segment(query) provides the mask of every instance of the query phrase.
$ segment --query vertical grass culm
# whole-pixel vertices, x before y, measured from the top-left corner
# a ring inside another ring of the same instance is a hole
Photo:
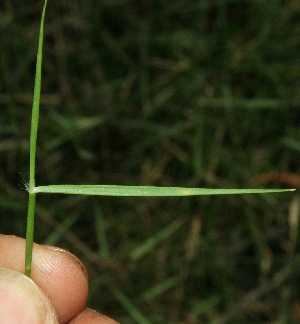
[[[40,99],[41,85],[41,75],[42,59],[43,49],[44,29],[45,11],[46,13],[47,0],[45,0],[43,8],[40,26],[38,47],[37,56],[36,69],[32,110],[31,128],[30,135],[30,156],[29,177],[28,194],[29,192],[28,203],[27,223],[26,234],[25,266],[25,275],[30,277],[31,273],[32,255],[33,244],[34,230],[35,208],[36,203],[35,182],[35,174],[36,152],[37,134],[38,130],[39,114]]]

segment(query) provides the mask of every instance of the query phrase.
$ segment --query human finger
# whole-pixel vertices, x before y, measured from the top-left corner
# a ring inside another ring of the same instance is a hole
[[[52,247],[34,244],[33,251],[32,268],[31,279],[45,292],[52,302],[57,314],[60,323],[66,323],[78,315],[84,310],[88,294],[88,279],[86,270],[80,261],[72,254],[64,250]],[[0,235],[0,266],[11,269],[23,273],[25,260],[24,254],[25,248],[25,240],[16,236]]]
[[[20,272],[5,268],[0,268],[0,323],[21,324],[19,323],[44,324],[58,324],[58,320],[55,313],[53,305],[46,294],[29,278],[21,273]]]

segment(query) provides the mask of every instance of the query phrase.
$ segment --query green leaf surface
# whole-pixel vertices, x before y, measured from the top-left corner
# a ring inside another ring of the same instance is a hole
[[[40,26],[38,46],[36,66],[35,82],[34,87],[34,92],[32,110],[31,126],[30,137],[30,156],[29,179],[29,187],[34,189],[35,183],[35,172],[36,156],[37,136],[39,120],[40,95],[41,89],[42,60],[43,54],[44,25],[47,0],[45,0],[43,8]]]
[[[288,191],[292,191],[295,189],[222,189],[200,188],[172,187],[141,186],[132,186],[110,185],[49,185],[47,186],[39,186],[34,188],[34,193],[49,193],[72,194],[88,195],[111,196],[126,196],[139,197],[143,196],[148,197],[171,196],[187,196],[202,195],[247,194],[258,194],[282,192]]]

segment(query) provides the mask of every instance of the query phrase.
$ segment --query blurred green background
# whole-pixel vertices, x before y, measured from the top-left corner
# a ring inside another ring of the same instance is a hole
[[[49,0],[46,18],[41,106],[37,156],[37,184],[90,183],[234,188],[255,187],[300,187],[300,1],[258,0],[172,0],[141,1],[119,0]],[[80,257],[88,268],[91,282],[90,306],[125,323],[298,323],[300,319],[300,259],[298,239],[299,192],[283,194],[178,198],[102,198],[55,195],[39,195],[35,241],[67,248]],[[28,177],[29,135],[38,32],[42,1],[3,0],[0,4],[0,191],[1,233],[25,236],[27,201],[26,191],[20,189]]]

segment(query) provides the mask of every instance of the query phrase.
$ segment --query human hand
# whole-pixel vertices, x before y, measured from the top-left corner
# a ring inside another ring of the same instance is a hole
[[[22,274],[24,270],[24,262],[25,240],[16,236],[0,235],[0,323],[37,324],[55,324],[59,323],[80,324],[117,324],[117,322],[101,314],[85,307],[88,294],[88,279],[86,269],[79,260],[72,254],[64,250],[53,247],[34,244],[32,270],[31,276],[32,280]]]

